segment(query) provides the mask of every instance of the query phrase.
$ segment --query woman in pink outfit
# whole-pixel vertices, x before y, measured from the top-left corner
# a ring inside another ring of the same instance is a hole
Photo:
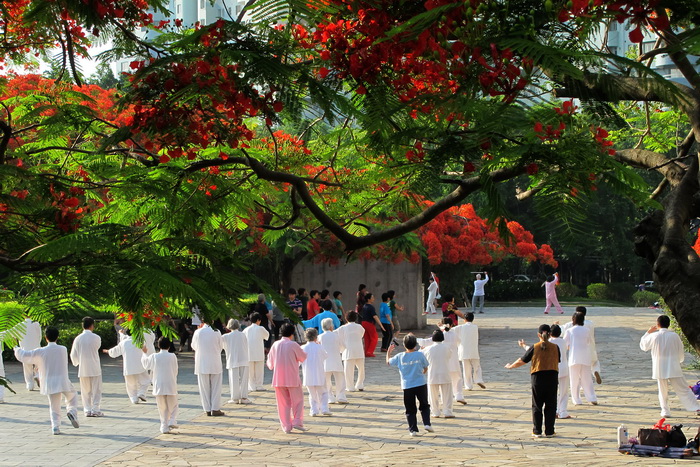
[[[279,417],[282,428],[285,433],[289,433],[294,429],[302,431],[307,431],[303,424],[303,410],[304,406],[303,393],[299,371],[299,366],[301,362],[305,361],[307,356],[298,343],[291,339],[294,333],[294,328],[293,324],[285,323],[280,330],[282,338],[273,344],[268,355],[267,364],[268,368],[273,371],[272,385],[275,390]]]
[[[564,312],[558,301],[556,290],[556,286],[559,282],[559,277],[557,271],[552,275],[548,276],[546,281],[542,284],[545,288],[546,296],[546,307],[543,314],[549,314],[549,310],[553,304],[557,310],[561,314],[565,313]]]

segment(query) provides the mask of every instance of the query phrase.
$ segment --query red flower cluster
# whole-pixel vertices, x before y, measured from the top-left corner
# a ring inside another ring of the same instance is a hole
[[[616,151],[612,147],[614,143],[611,140],[607,139],[609,135],[609,132],[603,128],[597,127],[592,130],[594,135],[594,139],[597,141],[601,148],[601,152],[606,152],[610,155],[615,155]]]
[[[561,132],[566,128],[566,124],[560,121],[558,127],[555,128],[551,125],[547,125],[545,128],[541,122],[536,122],[534,126],[534,130],[537,137],[543,141],[553,142],[561,137]]]

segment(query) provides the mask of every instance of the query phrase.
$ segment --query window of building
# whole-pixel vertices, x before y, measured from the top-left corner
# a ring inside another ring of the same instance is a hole
[[[182,5],[178,3],[176,6],[176,12],[179,16],[181,13],[181,7]]]
[[[610,23],[609,30],[611,32],[613,32],[617,30],[618,28],[618,23],[616,20],[612,20]]]
[[[204,9],[205,7],[205,0],[200,0],[200,9]]]

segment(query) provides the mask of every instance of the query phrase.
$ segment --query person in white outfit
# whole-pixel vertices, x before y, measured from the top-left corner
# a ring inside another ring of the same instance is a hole
[[[478,326],[473,323],[474,317],[474,313],[468,311],[465,316],[466,323],[453,328],[452,332],[456,332],[459,338],[458,356],[462,363],[464,386],[467,390],[472,390],[475,383],[480,387],[485,389],[480,362],[480,356],[478,348],[479,338]]]
[[[261,326],[262,318],[259,313],[253,313],[251,317],[251,325],[242,330],[247,339],[249,356],[249,391],[265,391],[263,384],[264,380],[265,342],[269,337],[269,332],[265,327]]]
[[[449,370],[449,361],[453,350],[444,342],[445,338],[443,331],[435,330],[432,336],[432,345],[424,347],[421,351],[425,356],[429,364],[427,373],[428,395],[430,403],[431,415],[434,417],[454,418],[452,409],[453,403],[453,397],[452,382]]]
[[[684,360],[685,353],[681,339],[676,333],[668,329],[671,319],[666,315],[660,315],[657,319],[657,324],[651,327],[640,340],[640,347],[643,352],[651,351],[652,361],[652,379],[657,380],[658,388],[658,396],[661,409],[661,417],[667,418],[671,416],[668,400],[668,390],[669,384],[673,387],[676,394],[680,400],[686,411],[695,412],[699,414],[700,406],[694,394],[690,389],[682,371],[681,364]]]
[[[423,315],[432,314],[436,314],[437,312],[435,305],[436,298],[439,292],[439,286],[435,278],[432,272],[429,278],[428,297],[426,303],[426,309],[423,313]]]
[[[226,359],[226,367],[228,371],[230,391],[230,398],[229,403],[246,404],[250,404],[252,401],[248,399],[249,375],[249,349],[246,335],[240,329],[240,324],[238,320],[234,319],[230,319],[227,324],[227,328],[230,332],[222,336]]]
[[[141,402],[146,402],[146,391],[150,382],[150,377],[148,373],[141,363],[141,349],[135,346],[133,342],[130,330],[126,330],[124,336],[119,342],[119,344],[111,349],[104,349],[103,352],[107,354],[112,358],[117,358],[121,356],[123,359],[123,371],[127,394],[133,404],[137,404]]]
[[[452,389],[454,396],[454,400],[464,405],[467,403],[464,397],[464,386],[462,369],[460,368],[459,351],[459,334],[453,331],[454,324],[452,318],[445,317],[442,321],[440,328],[444,332],[445,345],[449,346],[451,350],[451,354],[448,363],[448,367],[452,385]]]
[[[581,312],[585,317],[584,326],[590,330],[591,336],[591,365],[592,377],[596,380],[597,384],[602,384],[602,379],[600,373],[601,369],[598,357],[595,336],[595,327],[593,323],[587,315],[587,308],[584,306],[577,306],[575,310],[577,312]],[[562,327],[562,334],[573,325],[570,321]]]
[[[363,340],[365,330],[361,325],[357,324],[358,314],[353,311],[347,313],[347,322],[338,329],[341,345],[344,349],[342,355],[342,359],[344,363],[344,367],[346,387],[349,392],[364,390],[365,368],[365,358]],[[357,368],[357,382],[354,381],[354,376],[355,368]]]
[[[16,346],[14,350],[15,356],[20,362],[37,366],[41,383],[40,394],[48,396],[52,429],[54,435],[60,434],[61,413],[61,397],[65,397],[67,408],[67,416],[74,428],[79,428],[77,417],[77,394],[68,376],[68,353],[66,347],[56,344],[60,332],[54,327],[47,327],[45,336],[48,343],[46,347],[41,347],[31,350],[25,350]]]
[[[307,343],[301,347],[307,356],[306,360],[302,362],[303,385],[306,386],[309,393],[310,414],[313,418],[322,414],[328,416],[332,415],[329,408],[329,403],[324,366],[324,362],[327,358],[327,354],[318,340],[318,330],[315,328],[310,328],[305,331]]]
[[[485,279],[482,279],[482,274],[477,274],[474,283],[474,291],[472,299],[472,312],[475,313],[476,312],[477,302],[479,302],[479,313],[483,313],[484,304],[485,298],[485,292],[484,288],[485,284],[489,281],[489,275],[485,271]]]
[[[80,383],[80,392],[85,414],[88,417],[100,417],[104,415],[100,410],[100,406],[102,393],[102,374],[100,360],[101,337],[93,332],[95,323],[94,319],[90,317],[86,317],[82,319],[83,332],[74,339],[70,354],[70,358],[73,365],[78,367],[78,375]]]
[[[24,330],[19,341],[19,347],[24,350],[33,350],[39,348],[41,345],[41,341],[42,333],[40,324],[27,317],[20,326],[24,326]],[[23,363],[24,381],[25,379],[26,387],[31,392],[40,386],[40,380],[36,365],[31,363]]]
[[[176,354],[168,352],[171,343],[168,338],[163,336],[158,341],[159,353],[149,353],[149,349],[146,344],[142,349],[141,363],[144,367],[151,372],[153,385],[153,395],[155,396],[160,418],[160,431],[164,434],[170,433],[172,429],[178,428],[177,421],[178,407],[179,409],[177,387],[178,365]]]
[[[563,338],[569,349],[568,362],[569,366],[570,386],[572,402],[576,405],[580,405],[582,402],[578,386],[582,387],[586,398],[591,404],[596,405],[598,404],[591,376],[591,341],[590,330],[584,326],[585,316],[579,312],[575,312],[572,318],[573,326],[564,332]]]
[[[195,363],[194,372],[197,376],[202,406],[208,416],[222,416],[226,414],[221,409],[221,397],[223,378],[223,368],[221,355],[223,348],[223,340],[220,332],[212,327],[202,316],[202,325],[193,333],[191,345],[195,353]]]
[[[342,350],[341,339],[338,331],[334,331],[334,324],[332,318],[326,318],[320,323],[324,331],[319,337],[319,341],[328,356],[324,362],[324,367],[329,403],[347,404],[346,391],[346,383],[343,369],[342,358]],[[333,391],[332,382],[333,378],[335,381],[335,394]]]

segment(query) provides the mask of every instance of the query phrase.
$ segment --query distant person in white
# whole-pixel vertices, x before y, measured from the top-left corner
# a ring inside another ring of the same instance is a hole
[[[437,312],[435,305],[436,298],[439,292],[439,286],[435,278],[434,273],[431,272],[430,278],[429,276],[428,296],[426,303],[426,309],[422,315],[432,314],[436,314]]]
[[[160,350],[158,353],[149,353],[148,346],[144,345],[142,349],[143,353],[141,357],[142,365],[151,372],[153,383],[153,395],[155,396],[160,418],[160,431],[164,434],[170,433],[172,429],[177,428],[178,400],[177,382],[178,368],[177,358],[175,354],[168,351],[170,347],[171,343],[168,338],[163,336],[158,341],[158,346]]]
[[[222,374],[223,370],[222,360],[223,340],[219,331],[213,327],[202,317],[202,325],[194,333],[192,339],[192,347],[195,353],[195,365],[194,372],[197,376],[202,406],[208,416],[222,416],[226,414],[220,410],[223,378]]]
[[[230,332],[222,336],[226,359],[226,367],[228,370],[230,393],[230,398],[229,403],[246,404],[250,404],[252,401],[248,399],[249,373],[249,349],[246,335],[240,329],[240,324],[238,320],[234,319],[230,319],[227,324],[227,328]]]
[[[133,342],[130,330],[126,329],[118,345],[109,350],[105,349],[102,351],[107,354],[112,358],[123,357],[123,371],[127,394],[133,404],[137,404],[141,402],[146,402],[146,391],[150,383],[150,377],[148,373],[141,363],[141,349],[135,346]]]
[[[100,411],[100,407],[102,392],[102,374],[100,360],[101,337],[93,332],[95,323],[94,319],[90,317],[84,317],[82,321],[83,332],[74,339],[70,354],[70,358],[73,365],[78,367],[78,375],[80,383],[80,391],[85,415],[88,417],[100,417],[104,414]]]
[[[596,405],[598,404],[591,375],[591,337],[590,330],[584,326],[585,315],[576,311],[572,317],[573,326],[565,331],[563,337],[569,349],[568,362],[569,366],[570,386],[572,402],[576,405],[583,404],[580,395],[579,386],[582,387],[586,398],[591,404]]]
[[[697,413],[700,409],[698,402],[689,387],[680,365],[684,361],[685,353],[681,339],[675,332],[669,330],[670,318],[665,315],[660,315],[657,319],[657,324],[649,328],[646,334],[641,338],[640,347],[643,351],[651,351],[652,361],[652,379],[656,379],[658,384],[658,396],[661,409],[661,417],[667,418],[671,416],[668,401],[668,387],[670,382],[684,407],[688,411]]]
[[[300,348],[306,353],[307,357],[301,364],[303,377],[303,385],[307,387],[309,395],[310,415],[314,417],[321,415],[332,415],[328,405],[329,403],[324,364],[327,354],[318,340],[318,330],[315,328],[310,328],[305,331],[307,343]]]
[[[28,351],[16,346],[14,350],[15,356],[21,363],[37,365],[41,383],[40,394],[48,396],[52,429],[54,435],[60,434],[61,410],[61,395],[65,398],[67,405],[67,416],[75,428],[79,427],[77,419],[77,395],[68,375],[68,355],[66,347],[56,344],[60,332],[54,327],[47,327],[45,335],[48,345]]]
[[[249,391],[265,391],[263,384],[264,380],[265,342],[269,337],[269,332],[265,327],[261,326],[262,318],[260,314],[256,312],[251,315],[251,325],[245,328],[243,332],[247,338],[250,363],[249,364]]]
[[[363,343],[363,337],[366,330],[359,324],[357,324],[358,315],[354,310],[347,313],[347,323],[342,326],[338,329],[341,345],[344,349],[342,354],[342,358],[344,362],[344,367],[346,387],[349,392],[360,391],[364,391],[365,367],[365,357]],[[357,381],[354,383],[354,376],[355,368],[357,368]]]
[[[24,330],[19,342],[19,347],[24,350],[33,350],[39,348],[41,345],[41,341],[42,333],[40,324],[27,317],[23,322]],[[36,365],[32,363],[23,363],[24,379],[28,390],[32,391],[40,385],[40,379],[38,376]]]
[[[479,302],[479,313],[483,313],[485,294],[484,286],[489,280],[489,275],[485,271],[485,279],[482,279],[482,274],[477,274],[474,283],[474,291],[472,299],[472,312],[475,313],[476,312],[477,302]]]
[[[328,357],[324,361],[324,367],[329,403],[347,404],[346,391],[346,384],[342,359],[342,352],[343,348],[339,332],[334,330],[334,324],[332,318],[324,318],[321,323],[324,332],[319,336],[319,340]],[[335,379],[335,394],[332,389],[332,379]]]
[[[480,358],[478,346],[479,342],[479,337],[478,326],[473,323],[474,317],[474,312],[467,312],[465,316],[466,322],[465,324],[454,327],[451,332],[456,332],[459,337],[458,357],[462,361],[464,386],[468,390],[472,390],[474,383],[485,389],[480,362]]]

